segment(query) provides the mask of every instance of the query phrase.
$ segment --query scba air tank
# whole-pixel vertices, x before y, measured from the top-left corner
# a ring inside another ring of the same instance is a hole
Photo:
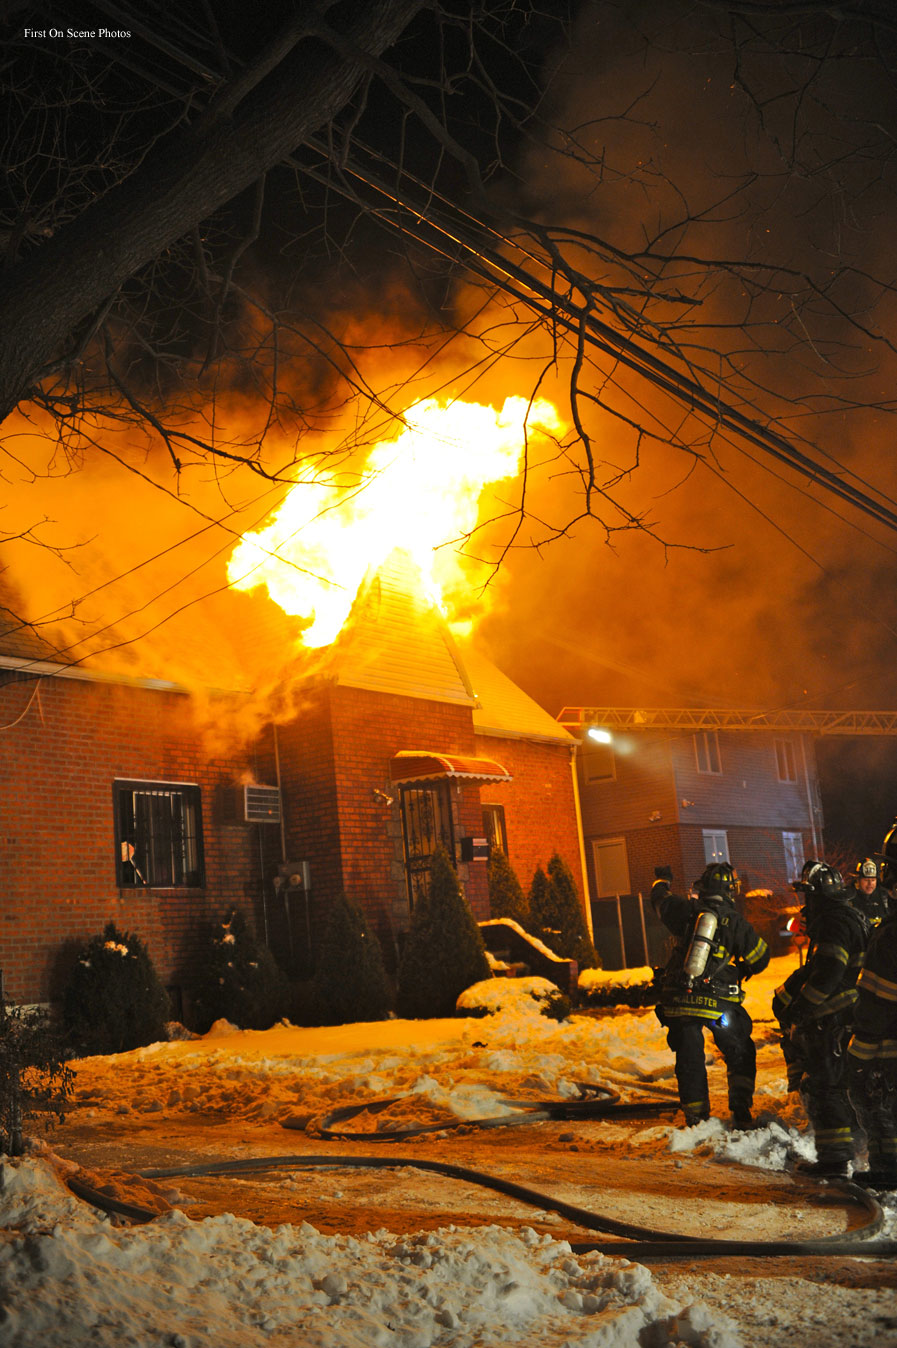
[[[684,964],[684,971],[690,982],[702,975],[706,967],[718,925],[717,915],[713,911],[705,910],[699,913],[690,945]]]

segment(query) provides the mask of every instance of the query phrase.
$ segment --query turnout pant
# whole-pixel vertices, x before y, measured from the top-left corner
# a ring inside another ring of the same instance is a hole
[[[709,1116],[709,1094],[705,1058],[704,1030],[709,1030],[724,1060],[727,1072],[729,1109],[737,1117],[746,1118],[750,1116],[756,1077],[756,1052],[752,1037],[752,1020],[742,1005],[733,1002],[713,1021],[691,1016],[673,1016],[658,1011],[658,1016],[667,1028],[667,1041],[676,1058],[676,1073],[680,1102],[686,1114]]]
[[[870,1170],[897,1175],[897,1062],[890,1060],[868,1063],[857,1060],[848,1055],[848,1093],[859,1123],[867,1137]]]
[[[791,1032],[803,1057],[804,1073],[800,1093],[814,1134],[818,1160],[839,1162],[853,1159],[856,1118],[848,1096],[846,1046],[850,1036],[850,1026],[830,1017],[802,1023]]]

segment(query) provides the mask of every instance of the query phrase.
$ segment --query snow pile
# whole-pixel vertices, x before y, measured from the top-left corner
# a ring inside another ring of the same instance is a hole
[[[556,985],[543,977],[530,976],[516,979],[491,979],[476,983],[462,993],[457,1002],[457,1009],[462,1012],[482,1012],[488,1016],[503,1012],[525,1017],[546,1015],[552,1002],[557,1000],[561,995]]]
[[[8,1235],[0,1249],[0,1283],[5,1299],[3,1341],[7,1348],[71,1348],[167,1345],[175,1348],[251,1348],[255,1345],[300,1345],[307,1348],[423,1348],[438,1345],[478,1348],[537,1341],[544,1347],[623,1348],[684,1342],[704,1348],[738,1348],[731,1322],[699,1305],[679,1308],[659,1291],[646,1267],[595,1253],[574,1258],[569,1245],[525,1228],[516,1234],[495,1226],[464,1230],[453,1227],[399,1238],[383,1230],[361,1238],[322,1235],[307,1223],[270,1230],[229,1215],[196,1222],[175,1210],[139,1228],[116,1227],[67,1193],[48,1161],[0,1164],[0,1220]]]
[[[188,1200],[159,1184],[129,1198],[162,1213],[143,1227],[121,1227],[69,1193],[60,1178],[71,1166],[38,1146],[28,1159],[0,1165],[0,1341],[8,1348],[295,1348],[478,1348],[536,1343],[545,1348],[766,1348],[768,1344],[881,1347],[895,1323],[891,1285],[835,1285],[807,1280],[776,1268],[740,1279],[735,1265],[648,1270],[621,1257],[572,1254],[569,1244],[533,1230],[470,1225],[397,1236],[380,1228],[363,1236],[325,1235],[306,1223],[269,1229],[231,1215],[194,1220],[167,1205]],[[240,1031],[221,1021],[202,1039],[183,1039],[76,1063],[77,1121],[117,1128],[218,1127],[219,1150],[238,1157],[249,1139],[247,1120],[272,1125],[357,1102],[395,1101],[386,1111],[368,1111],[367,1130],[490,1118],[509,1110],[508,1099],[577,1098],[584,1084],[605,1085],[625,1098],[676,1089],[663,1029],[649,1009],[557,1022],[540,1014],[526,981],[499,979],[495,1013],[481,1019],[402,1021],[308,1029],[281,1024],[266,1032]],[[731,1132],[718,1117],[686,1130],[677,1115],[601,1122],[585,1147],[581,1176],[567,1168],[565,1197],[594,1211],[601,1166],[617,1155],[681,1168],[688,1154],[715,1162],[780,1172],[792,1157],[816,1155],[798,1100],[787,1095],[780,1047],[769,1009],[772,991],[789,970],[778,961],[747,989],[758,1051],[757,1130]],[[731,1219],[721,1193],[690,1191],[676,1212],[658,1199],[651,1225],[719,1233]],[[802,1216],[759,1201],[750,1208],[760,1236],[767,1214],[777,1233]],[[725,1077],[718,1057],[708,1044],[712,1098],[724,1113]],[[897,1236],[897,1198],[888,1198],[884,1238]]]

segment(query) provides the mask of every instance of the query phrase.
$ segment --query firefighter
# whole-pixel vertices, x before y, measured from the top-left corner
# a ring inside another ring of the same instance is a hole
[[[762,970],[770,960],[767,945],[735,907],[734,898],[740,888],[737,874],[729,863],[715,863],[708,866],[696,883],[696,898],[686,898],[671,891],[672,870],[666,865],[656,867],[651,902],[660,919],[676,939],[670,959],[659,977],[658,1019],[666,1027],[668,1044],[675,1055],[679,1096],[687,1127],[711,1116],[705,1057],[704,1029],[708,1029],[723,1057],[727,1072],[729,1105],[733,1127],[744,1130],[753,1126],[752,1109],[757,1062],[750,1017],[743,1006],[742,980]]]
[[[798,1162],[795,1170],[823,1177],[847,1177],[854,1152],[855,1117],[847,1092],[846,1053],[857,995],[856,984],[863,962],[867,929],[863,917],[852,905],[840,873],[822,861],[809,862],[793,888],[806,896],[805,912],[809,944],[806,960],[775,993],[772,1008],[789,1040],[794,1062],[800,1063],[800,1094],[814,1133],[817,1156],[815,1162]],[[792,1064],[786,1051],[791,1088]]]
[[[853,1179],[865,1187],[883,1190],[897,1190],[897,910],[892,909],[872,933],[857,985],[858,999],[856,1004],[852,1037],[847,1050],[849,1098],[868,1139],[868,1171],[854,1173]]]
[[[893,906],[892,896],[882,883],[882,865],[870,856],[858,862],[848,890],[848,895],[851,903],[865,918],[870,928],[878,927]]]

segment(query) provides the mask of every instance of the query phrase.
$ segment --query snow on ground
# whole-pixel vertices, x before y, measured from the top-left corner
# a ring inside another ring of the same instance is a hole
[[[757,1278],[749,1306],[718,1269],[664,1281],[643,1265],[594,1253],[574,1256],[568,1244],[527,1228],[453,1227],[399,1237],[382,1230],[360,1237],[323,1235],[306,1223],[269,1229],[230,1215],[194,1221],[179,1210],[168,1211],[142,1227],[121,1226],[74,1197],[62,1182],[72,1167],[39,1143],[27,1158],[0,1163],[0,1342],[7,1348],[146,1348],[254,1348],[259,1345],[341,1348],[480,1348],[538,1342],[541,1348],[761,1348],[765,1344],[896,1344],[892,1291],[814,1285],[812,1314],[798,1279]],[[229,1120],[317,1118],[353,1101],[400,1097],[389,1113],[389,1127],[506,1114],[510,1098],[579,1095],[579,1083],[603,1084],[624,1093],[674,1085],[671,1056],[655,1016],[644,1011],[556,1022],[538,1014],[539,980],[492,980],[483,997],[501,1008],[483,1019],[382,1023],[315,1029],[280,1026],[266,1032],[241,1032],[221,1023],[202,1039],[184,1039],[76,1064],[80,1119],[216,1111]],[[749,987],[759,1051],[757,1111],[764,1126],[751,1133],[731,1133],[718,1118],[688,1130],[669,1120],[648,1130],[674,1155],[697,1150],[724,1163],[778,1170],[793,1156],[815,1154],[799,1108],[786,1096],[782,1058],[768,1022],[771,993],[791,965],[781,960]],[[623,1145],[637,1149],[641,1122],[623,1134]],[[891,1202],[887,1235],[897,1235],[897,1211]],[[712,1286],[712,1308],[699,1294]]]

